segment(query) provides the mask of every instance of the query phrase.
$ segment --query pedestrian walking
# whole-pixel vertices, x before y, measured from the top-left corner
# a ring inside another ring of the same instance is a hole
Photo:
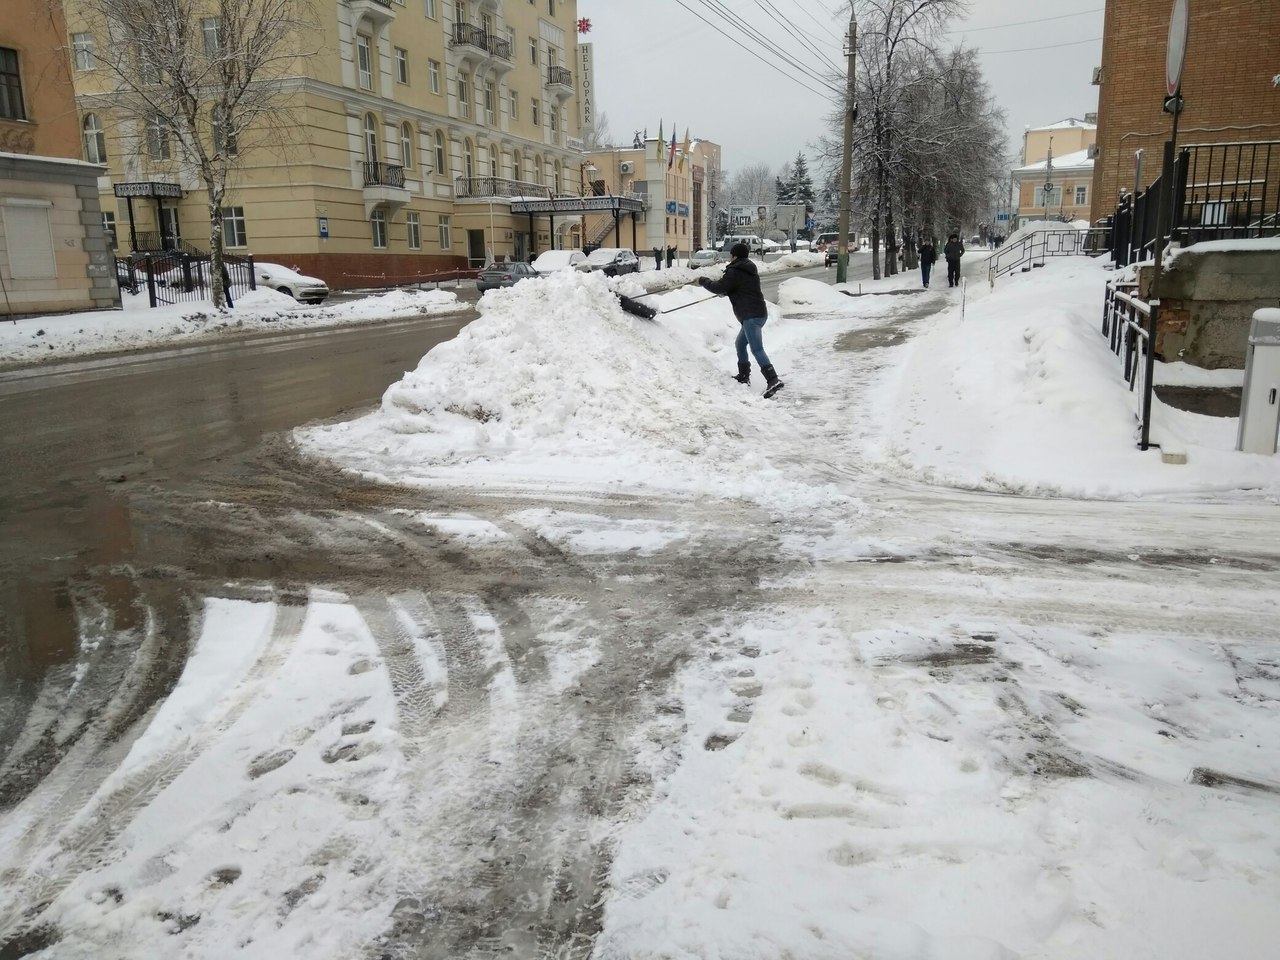
[[[660,248],[655,246],[652,250],[652,252],[655,262],[655,269],[661,270],[662,264],[662,252]]]
[[[672,245],[667,248],[666,253],[666,264],[667,268],[671,268],[677,252],[676,246]]]
[[[953,233],[948,236],[948,241],[944,247],[944,254],[947,264],[949,287],[960,285],[960,259],[966,251],[957,233]]]
[[[750,260],[750,248],[745,242],[737,242],[730,248],[732,259],[719,280],[702,277],[697,278],[699,285],[714,294],[728,297],[740,328],[735,344],[738,363],[738,373],[732,378],[743,384],[749,384],[751,367],[748,355],[749,348],[766,380],[765,398],[771,397],[784,387],[764,349],[762,332],[767,319],[767,306],[763,296],[757,266]]]
[[[928,288],[932,268],[937,258],[936,242],[930,238],[923,241],[919,246],[918,251],[923,287]]]

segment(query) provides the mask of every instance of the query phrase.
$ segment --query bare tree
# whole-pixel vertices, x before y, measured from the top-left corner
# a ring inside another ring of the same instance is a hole
[[[109,72],[110,86],[94,98],[112,110],[117,122],[128,119],[144,132],[137,145],[154,159],[170,159],[170,140],[177,143],[176,161],[194,171],[205,187],[210,221],[211,284],[214,305],[225,305],[223,254],[223,205],[231,178],[253,148],[282,142],[281,132],[297,128],[281,80],[298,74],[298,63],[315,51],[302,49],[315,27],[308,0],[67,0],[68,12],[94,23],[109,39],[98,61]]]
[[[602,111],[596,114],[596,121],[594,125],[586,129],[583,136],[584,150],[588,152],[599,149],[607,149],[617,146],[613,141],[613,137],[610,128],[610,122],[606,112]]]
[[[774,195],[775,175],[771,167],[764,163],[757,163],[745,166],[727,178],[724,193],[725,201],[730,204],[742,205],[763,203]]]

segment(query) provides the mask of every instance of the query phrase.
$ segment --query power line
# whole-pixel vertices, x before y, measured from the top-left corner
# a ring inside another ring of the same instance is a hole
[[[766,52],[779,59],[789,66],[824,86],[830,84],[827,78],[771,41],[761,32],[754,32],[720,0],[700,0],[701,3],[749,41],[763,48]],[[729,36],[720,30],[723,36]]]
[[[834,71],[838,70],[837,65],[829,59],[826,53],[817,46],[815,42],[797,27],[789,22],[761,0],[756,0],[756,5],[762,9],[766,14],[783,28],[789,34],[820,59],[825,61],[825,65]]]
[[[1035,19],[978,27],[966,27],[945,31],[949,34],[978,32],[1024,25],[1034,24],[1066,19],[1102,12],[1105,8],[1096,8],[1079,12]]]
[[[1055,44],[1044,46],[999,50],[985,50],[981,48],[975,48],[976,52],[983,54],[998,54],[1024,52],[1053,49],[1102,41],[1103,37],[1096,37],[1083,40]]]

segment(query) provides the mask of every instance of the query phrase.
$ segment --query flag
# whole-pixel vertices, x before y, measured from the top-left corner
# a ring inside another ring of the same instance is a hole
[[[673,164],[676,148],[676,131],[674,127],[673,128],[667,164],[667,169],[670,170]]]
[[[659,136],[658,136],[656,150],[656,159],[661,160],[661,155],[665,142],[662,123],[660,120]]]
[[[690,151],[690,141],[688,128],[686,128],[686,134],[681,149],[681,154],[678,166],[678,170],[682,172],[684,168],[686,159]]]

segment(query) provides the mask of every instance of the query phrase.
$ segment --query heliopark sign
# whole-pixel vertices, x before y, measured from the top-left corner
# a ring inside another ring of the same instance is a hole
[[[577,47],[579,88],[578,89],[579,115],[581,136],[586,140],[588,129],[594,128],[594,101],[593,94],[594,84],[592,43],[579,43]]]

